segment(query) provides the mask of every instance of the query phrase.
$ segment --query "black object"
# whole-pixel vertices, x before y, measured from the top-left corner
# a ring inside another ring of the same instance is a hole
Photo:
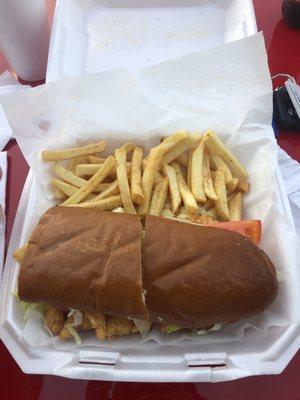
[[[300,1],[292,0],[284,0],[283,2],[282,9],[282,13],[285,20],[288,26],[292,28],[299,29],[300,29]]]
[[[274,112],[273,110],[274,116],[273,114],[275,124],[277,129],[281,130],[290,131],[300,131],[300,119],[293,105],[289,95],[285,86],[283,86],[276,89],[273,94],[273,104]]]

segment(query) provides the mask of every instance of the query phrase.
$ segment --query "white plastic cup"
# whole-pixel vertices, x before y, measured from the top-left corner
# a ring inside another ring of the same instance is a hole
[[[0,48],[12,67],[20,78],[26,81],[35,81],[44,79],[46,75],[47,59],[50,36],[46,10],[44,0],[0,0]]]

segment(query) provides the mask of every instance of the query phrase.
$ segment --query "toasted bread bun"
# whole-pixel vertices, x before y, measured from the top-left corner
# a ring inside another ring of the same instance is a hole
[[[96,210],[73,207],[62,207],[58,206],[50,209],[43,215],[30,238],[28,247],[23,260],[19,276],[18,291],[20,299],[31,302],[45,302],[62,309],[69,307],[84,310],[98,310],[107,315],[145,319],[149,317],[143,300],[142,285],[141,247],[142,226],[137,216],[107,212],[100,212]]]
[[[248,318],[262,311],[271,304],[277,293],[277,282],[275,270],[273,264],[263,251],[241,234],[213,227],[192,225],[158,217],[148,216],[146,220],[146,236],[144,246],[143,282],[146,292],[146,304],[152,321],[165,324],[173,324],[181,327],[196,328]]]

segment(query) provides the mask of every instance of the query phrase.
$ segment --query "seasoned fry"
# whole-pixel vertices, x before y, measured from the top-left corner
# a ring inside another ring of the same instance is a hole
[[[191,190],[197,202],[205,203],[207,199],[204,191],[203,182],[203,160],[204,146],[204,142],[202,139],[198,146],[192,151],[191,156],[191,162],[189,170],[190,170],[190,184]]]
[[[242,219],[242,200],[243,194],[239,192],[229,201],[229,205],[230,219],[232,221],[237,221]]]
[[[47,151],[47,150],[42,152],[42,157],[43,161],[57,161],[75,158],[81,156],[85,155],[89,155],[104,151],[106,148],[106,141],[101,141],[101,142],[94,144],[79,147],[63,150],[51,151]]]
[[[13,258],[18,262],[22,262],[24,256],[28,246],[27,242],[26,244],[19,248],[15,250],[13,254]]]
[[[208,152],[204,152],[203,159],[203,183],[204,191],[207,197],[212,200],[215,201],[218,199],[214,189],[212,180],[210,174],[210,168],[209,157],[207,153]]]
[[[214,165],[216,169],[221,171],[224,173],[225,177],[225,181],[227,185],[231,183],[232,179],[233,179],[232,174],[229,168],[222,158],[218,155],[212,152],[210,152],[210,156]]]
[[[192,159],[193,149],[189,149],[191,150],[188,153],[188,159],[187,176],[187,183],[188,185],[190,189],[191,187],[191,173]]]
[[[88,156],[88,159],[91,164],[103,164],[105,162],[106,158],[102,157],[97,157],[99,156],[90,155],[92,156]],[[82,163],[79,163],[76,165],[81,164],[87,164],[84,162],[80,162]]]
[[[188,136],[188,138],[174,146],[171,151],[170,151],[165,155],[163,159],[162,164],[168,164],[175,160],[176,159],[183,153],[184,153],[191,148],[196,147],[199,142],[200,142],[201,138],[201,136],[197,134],[193,134]]]
[[[81,164],[77,165],[75,171],[76,175],[80,177],[83,176],[91,176],[95,174],[104,163],[102,164]],[[116,178],[116,164],[111,170],[109,174],[110,177]],[[130,171],[131,163],[127,163],[126,167],[127,175],[128,175]]]
[[[168,200],[165,202],[164,209],[169,209],[170,211],[172,207],[171,206],[171,205]]]
[[[156,216],[160,216],[161,213],[163,209],[167,195],[168,187],[168,178],[165,178],[155,186],[152,197],[149,209],[149,214],[152,215]]]
[[[116,195],[108,198],[95,201],[84,202],[79,204],[77,204],[71,205],[74,207],[93,208],[110,211],[118,207],[119,207],[123,206],[121,195]]]
[[[188,132],[184,131],[179,131],[164,139],[157,147],[165,154],[171,150],[173,150],[174,147],[180,143],[185,142],[183,141],[189,138],[189,136]]]
[[[230,216],[228,207],[226,190],[225,179],[224,173],[222,171],[218,171],[217,170],[214,184],[214,188],[216,193],[219,199],[215,202],[215,206],[218,216],[224,220],[230,220]]]
[[[250,190],[250,186],[249,182],[245,181],[239,181],[237,185],[236,189],[241,192],[244,193],[248,192]]]
[[[220,156],[224,160],[239,179],[242,180],[246,178],[248,174],[246,170],[232,153],[222,142],[216,134],[212,131],[207,131],[204,136],[204,140],[211,154],[215,153]]]
[[[109,184],[108,185],[104,190],[94,197],[92,201],[97,201],[99,200],[108,198],[115,195],[118,195],[120,192],[118,181],[119,180],[115,180],[115,181]]]
[[[66,196],[64,192],[62,190],[58,189],[57,189],[54,194],[54,197],[59,200],[62,200],[66,198]]]
[[[130,182],[131,186],[131,194],[133,202],[137,204],[142,204],[143,200],[144,202],[144,197],[142,187],[142,176],[141,172],[142,168],[143,148],[139,147],[135,147],[133,151],[131,166],[130,176],[131,176]]]
[[[233,178],[228,184],[226,184],[227,189],[227,193],[228,195],[235,191],[237,187],[238,183],[239,182],[237,178]]]
[[[183,152],[185,153],[181,153],[177,158],[176,161],[182,166],[186,168],[188,168],[189,164],[189,159],[188,152]]]
[[[156,185],[161,181],[162,181],[164,177],[163,176],[160,172],[157,172],[154,178],[154,185]]]
[[[124,208],[126,213],[136,214],[136,212],[131,196],[128,180],[126,169],[126,149],[118,149],[114,151],[117,164],[116,169],[119,188],[121,195]]]
[[[78,188],[65,182],[61,181],[57,179],[53,178],[51,182],[55,186],[64,194],[64,199],[66,194],[69,197],[76,193],[78,190]]]
[[[89,156],[81,156],[69,160],[66,168],[74,173],[75,173],[75,169],[78,164],[84,164],[89,162]]]
[[[107,177],[110,171],[114,166],[116,161],[114,157],[110,155],[106,160],[101,166],[95,174],[91,177],[87,183],[83,186],[72,196],[62,204],[66,206],[69,205],[73,205],[79,203],[91,193],[92,193],[95,188]]]
[[[170,166],[168,165],[164,165],[163,168],[164,174],[167,176],[169,184],[169,190],[172,208],[172,212],[175,213],[177,212],[178,208],[182,201],[178,184],[177,179],[176,171]]]
[[[142,186],[144,198],[144,202],[139,206],[138,211],[139,215],[144,216],[147,214],[149,209],[154,180],[155,176],[158,171],[162,158],[164,154],[163,150],[159,146],[151,149],[149,155],[144,171],[142,178]]]
[[[128,155],[135,149],[136,145],[133,143],[128,142],[128,143],[123,144],[121,147],[121,149],[124,149],[126,153],[126,155]]]
[[[55,163],[54,168],[54,172],[61,178],[67,182],[79,188],[85,185],[87,182],[86,180],[79,177],[74,174],[70,171],[66,169],[58,163]]]
[[[175,169],[176,172],[177,180],[180,192],[186,211],[191,214],[194,214],[198,213],[198,206],[196,201],[186,182],[184,177],[182,173],[180,165],[176,162],[174,162],[170,165]]]
[[[174,218],[174,214],[173,213],[170,209],[166,208],[164,208],[161,213],[161,217],[168,218]]]

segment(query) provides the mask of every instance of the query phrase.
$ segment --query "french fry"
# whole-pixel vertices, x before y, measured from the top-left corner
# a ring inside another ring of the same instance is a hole
[[[163,180],[164,177],[163,176],[160,172],[157,172],[154,178],[154,185],[158,184],[159,182]]]
[[[242,219],[242,200],[243,194],[239,192],[229,201],[229,205],[230,219],[232,221],[237,221]]]
[[[91,164],[103,164],[105,162],[106,158],[102,157],[97,157],[99,156],[90,155],[92,156],[88,156],[88,159]],[[76,165],[81,164],[87,164],[84,162],[80,162],[82,163],[79,163]]]
[[[76,175],[80,177],[85,176],[91,176],[95,174],[103,164],[79,164],[78,166],[77,164],[75,171]],[[116,176],[116,166],[114,166],[111,170],[109,174],[109,176],[115,178]],[[129,175],[131,163],[127,163],[126,167],[127,173]]]
[[[114,156],[109,156],[94,175],[89,179],[85,185],[80,188],[77,192],[62,204],[66,206],[69,205],[73,205],[79,203],[91,193],[92,193],[95,188],[107,177],[110,171],[114,166],[116,162]]]
[[[128,143],[123,144],[121,147],[122,150],[123,148],[126,152],[126,155],[128,155],[135,149],[136,145],[133,143],[128,142]]]
[[[82,156],[78,157],[71,159],[68,161],[66,169],[67,169],[75,173],[75,169],[78,164],[84,164],[89,162],[89,156]]]
[[[250,186],[249,182],[245,181],[239,181],[236,188],[239,192],[246,193],[250,190]]]
[[[131,176],[130,182],[131,186],[131,194],[133,202],[137,204],[142,204],[144,200],[144,197],[142,187],[142,177],[141,172],[142,168],[143,148],[139,147],[135,147],[133,151],[131,166],[130,176]]]
[[[106,141],[101,141],[101,142],[94,144],[78,147],[64,150],[48,151],[46,150],[42,152],[42,157],[43,161],[57,161],[75,158],[80,156],[89,155],[104,151],[106,148]]]
[[[73,207],[94,208],[101,210],[111,211],[112,210],[123,205],[121,195],[116,195],[111,197],[92,202],[84,202],[79,204],[75,204],[71,206]]]
[[[230,168],[239,179],[240,180],[244,180],[248,175],[247,171],[232,153],[222,142],[218,136],[212,131],[209,131],[204,134],[204,140],[211,154],[214,153],[220,156]]]
[[[168,164],[175,160],[176,159],[183,153],[184,153],[191,148],[193,148],[197,146],[201,139],[201,136],[197,134],[192,134],[187,138],[173,147],[171,151],[170,151],[165,155],[163,159],[162,164]]]
[[[59,200],[62,200],[66,198],[66,196],[64,192],[62,190],[58,189],[54,192],[54,197]]]
[[[228,195],[235,191],[237,187],[238,183],[239,182],[237,178],[232,178],[231,182],[227,183],[226,185],[227,189],[227,193]],[[225,179],[226,181],[226,178]]]
[[[185,153],[181,153],[177,158],[176,161],[182,166],[186,168],[188,168],[189,164],[189,159],[188,152],[183,152]]]
[[[173,212],[169,209],[168,208],[164,208],[161,213],[160,216],[166,218],[174,218],[174,216]]]
[[[189,153],[188,154],[188,159],[187,176],[187,183],[190,189],[191,187],[191,171],[192,161],[192,157],[193,149],[190,149]]]
[[[172,212],[175,213],[177,212],[178,208],[182,201],[178,184],[176,172],[172,167],[168,165],[164,165],[163,168],[164,174],[167,176],[169,184],[169,190],[172,208]]]
[[[59,176],[65,181],[78,188],[80,188],[84,186],[88,181],[84,179],[79,177],[59,164],[55,162],[54,168],[54,172]],[[109,184],[110,183],[101,183],[95,188],[94,188],[93,192],[101,192],[107,188]]]
[[[21,263],[22,261],[28,246],[28,243],[26,243],[26,244],[19,248],[14,251],[13,256],[13,257],[16,261]]]
[[[120,194],[119,184],[117,178],[115,181],[109,184],[108,185],[105,189],[96,196],[94,197],[92,201],[96,201],[114,196]]]
[[[152,215],[156,216],[160,216],[161,213],[164,207],[165,201],[167,196],[168,186],[168,178],[165,178],[155,186],[152,197],[149,209],[149,214]]]
[[[128,180],[126,169],[126,149],[119,149],[115,150],[116,166],[117,178],[123,205],[126,213],[135,214],[136,212],[131,196]]]
[[[157,147],[165,154],[171,150],[177,145],[185,140],[189,138],[189,136],[188,132],[184,131],[181,131],[177,132],[164,139]]]
[[[210,168],[209,157],[207,153],[208,152],[204,152],[203,159],[203,183],[204,191],[207,197],[212,200],[215,201],[218,199],[214,189],[212,180],[210,174]]]
[[[53,178],[52,180],[52,184],[56,187],[60,189],[59,190],[63,192],[64,196],[64,199],[66,196],[64,195],[67,195],[69,197],[76,193],[78,190],[78,188],[65,182],[61,181],[57,179]]]
[[[210,152],[210,156],[214,165],[216,169],[221,171],[224,173],[225,177],[225,181],[227,185],[232,182],[233,177],[231,172],[229,168],[222,158],[218,155],[212,152]]]
[[[203,160],[204,146],[204,142],[202,139],[198,146],[192,151],[191,155],[190,168],[189,167],[190,173],[190,184],[191,190],[197,202],[205,203],[207,199],[204,191],[203,182]]]
[[[154,179],[158,171],[162,158],[164,154],[163,149],[158,146],[151,149],[149,155],[144,171],[142,178],[142,187],[144,198],[144,202],[139,206],[138,211],[139,215],[144,216],[147,214],[149,209],[152,191],[153,189]]]
[[[165,202],[164,209],[169,209],[170,211],[172,207],[171,206],[171,205],[168,200]]]
[[[58,163],[55,163],[54,168],[54,172],[61,178],[67,182],[79,188],[86,184],[87,182],[86,180],[79,177],[73,173],[73,172],[66,169]]]
[[[176,172],[177,180],[181,196],[187,213],[194,214],[198,213],[198,206],[196,201],[191,191],[188,186],[182,173],[180,165],[176,162],[174,162],[170,165],[175,169]]]
[[[228,207],[226,190],[225,179],[224,173],[222,171],[218,171],[217,170],[214,184],[214,188],[216,193],[218,197],[218,199],[215,203],[215,208],[219,217],[224,220],[230,220],[229,208]]]

